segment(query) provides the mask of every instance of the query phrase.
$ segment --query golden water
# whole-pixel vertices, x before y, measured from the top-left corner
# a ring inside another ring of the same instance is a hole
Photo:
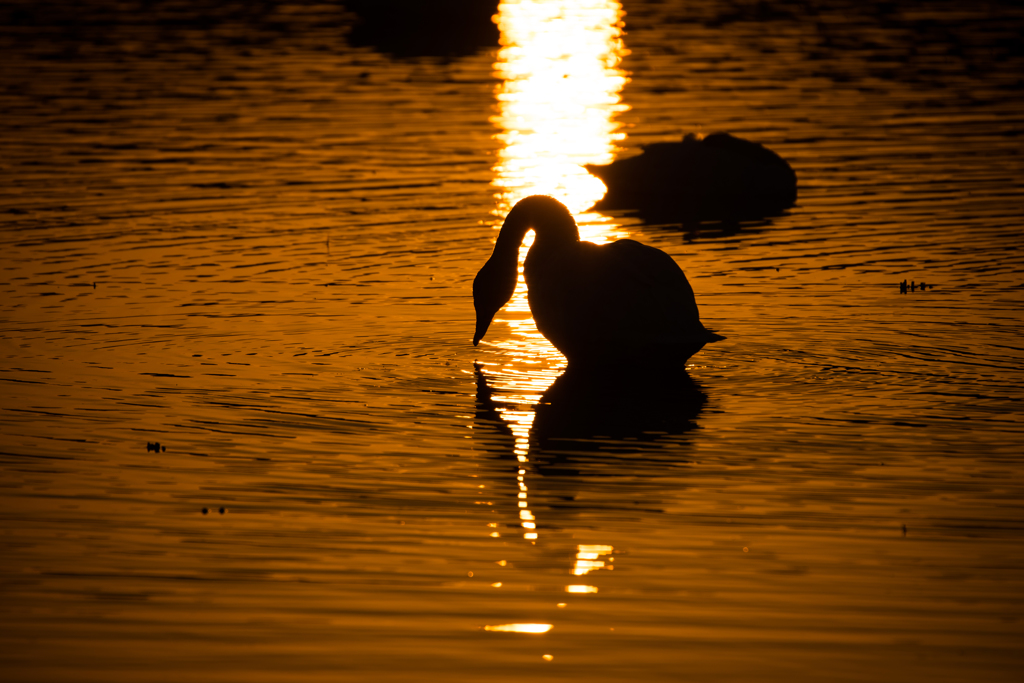
[[[1021,14],[1007,4],[976,11],[918,2],[897,9],[819,1],[798,11],[743,3],[590,3],[503,3],[501,48],[457,60],[398,60],[347,45],[315,9],[282,11],[267,35],[229,23],[178,31],[172,9],[119,22],[102,13],[75,29],[2,30],[5,67],[0,82],[0,358],[0,678],[20,681],[677,680],[1015,681],[1024,659],[1024,460],[1024,287]],[[688,274],[707,324],[727,337],[691,359],[688,411],[635,415],[543,444],[533,437],[541,396],[562,369],[562,359],[534,330],[523,297],[512,302],[475,349],[470,284],[509,205],[534,191],[555,194],[571,205],[588,240],[630,237],[669,251]],[[602,190],[580,168],[689,131],[722,130],[765,143],[792,163],[801,184],[798,205],[783,217],[734,231],[708,225],[699,234],[586,211]],[[902,279],[931,285],[901,295]]]

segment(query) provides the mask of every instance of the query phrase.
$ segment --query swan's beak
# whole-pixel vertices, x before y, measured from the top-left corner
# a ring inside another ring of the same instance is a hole
[[[488,315],[484,313],[477,312],[476,329],[473,341],[474,346],[478,345],[479,341],[483,338],[488,328],[493,317],[493,314]]]

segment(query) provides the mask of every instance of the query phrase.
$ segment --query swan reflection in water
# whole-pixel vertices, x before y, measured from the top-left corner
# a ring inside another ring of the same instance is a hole
[[[660,448],[650,449],[643,445],[682,435],[696,427],[696,419],[707,402],[707,395],[689,375],[682,364],[667,364],[655,373],[633,367],[599,368],[572,365],[544,391],[534,408],[534,416],[528,439],[528,460],[540,475],[578,475],[573,463],[581,459],[594,462],[588,454],[603,452],[606,474],[628,474],[635,468],[651,464],[649,455],[657,453],[665,458]],[[475,364],[477,420],[513,438],[513,433],[500,411],[505,404],[495,398],[496,390],[489,384],[482,363]],[[497,454],[512,457],[512,448]]]
[[[508,463],[508,474],[497,477],[495,491],[506,490],[515,475],[514,494],[494,501],[516,502],[516,512],[502,506],[495,509],[504,523],[491,523],[494,538],[520,532],[524,540],[536,544],[541,536],[549,538],[544,556],[557,558],[556,567],[568,561],[563,544],[568,540],[574,545],[569,573],[574,577],[563,589],[568,593],[594,593],[600,589],[583,575],[613,568],[616,552],[604,529],[594,526],[594,512],[605,518],[634,518],[639,514],[649,518],[662,514],[658,493],[665,485],[678,488],[678,480],[662,481],[673,473],[690,466],[685,434],[696,427],[696,420],[708,398],[681,365],[666,367],[661,374],[635,373],[629,370],[602,371],[570,366],[541,396],[534,408],[534,419],[525,438],[508,421],[508,405],[490,383],[482,365],[476,364],[476,422],[474,433],[482,437],[489,431],[503,435],[497,439],[485,437],[479,441],[495,459]]]

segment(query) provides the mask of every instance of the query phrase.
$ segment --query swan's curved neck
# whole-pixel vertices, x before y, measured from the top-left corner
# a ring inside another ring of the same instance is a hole
[[[514,264],[517,260],[519,248],[531,226],[525,221],[513,221],[510,213],[503,224],[498,235],[491,258],[504,264],[511,260]]]
[[[509,212],[500,230],[493,252],[485,267],[492,279],[502,282],[502,291],[507,290],[507,296],[502,300],[501,306],[511,298],[516,278],[519,249],[527,232],[533,228],[535,239],[531,251],[538,249],[547,252],[557,252],[566,247],[579,242],[578,228],[572,215],[564,205],[549,196],[535,195],[519,201]]]
[[[532,228],[536,236],[535,244],[553,245],[574,243],[579,241],[579,232],[573,216],[564,205],[548,196],[537,195],[524,198],[512,208],[504,221],[495,246],[495,254],[499,254],[499,248],[503,255],[510,252],[518,253],[518,249],[527,231]]]
[[[532,228],[537,235],[531,251],[538,248],[549,253],[555,253],[564,248],[579,241],[578,229],[571,214],[565,206],[551,197],[537,195],[523,199],[510,210],[499,233],[493,252],[474,280],[473,290],[477,321],[474,344],[478,343],[485,333],[494,315],[513,295],[517,280],[518,252],[527,231]]]

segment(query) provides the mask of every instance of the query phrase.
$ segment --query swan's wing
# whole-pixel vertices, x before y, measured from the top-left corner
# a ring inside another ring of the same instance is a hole
[[[629,239],[623,239],[604,246],[605,251],[613,256],[608,259],[611,263],[608,271],[611,279],[618,280],[615,284],[627,290],[632,289],[647,294],[644,298],[666,315],[675,315],[685,321],[699,322],[699,315],[693,290],[683,271],[673,258],[665,252]]]
[[[683,271],[667,252],[627,239],[600,246],[582,243],[582,261],[588,265],[580,275],[581,284],[591,292],[591,296],[580,299],[595,305],[586,313],[610,335],[621,339],[623,343],[672,344],[695,340],[708,341],[707,332],[701,323],[693,291]]]
[[[530,305],[538,330],[568,357],[603,356],[662,350],[669,348],[695,349],[717,338],[700,323],[693,291],[681,269],[667,253],[631,240],[623,240],[607,245],[577,242],[570,249],[538,250],[536,243],[527,257],[525,271]]]

